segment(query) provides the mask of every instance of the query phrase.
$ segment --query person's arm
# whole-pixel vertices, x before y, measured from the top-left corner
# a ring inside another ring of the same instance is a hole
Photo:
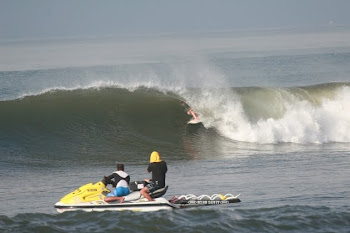
[[[165,173],[166,173],[168,169],[167,170],[167,166],[166,162],[164,162],[165,166]]]
[[[149,164],[146,170],[149,174],[152,170],[150,165],[152,164]],[[146,178],[148,179],[144,179],[148,184],[150,181],[150,179]]]
[[[106,183],[109,184],[110,184],[114,187],[117,185],[115,183],[112,179],[114,178],[114,174],[112,174],[108,176],[105,176]]]

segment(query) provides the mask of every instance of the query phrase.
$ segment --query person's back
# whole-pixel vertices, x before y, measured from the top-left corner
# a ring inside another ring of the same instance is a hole
[[[119,200],[121,204],[122,203],[124,199],[122,196],[127,196],[130,192],[129,188],[128,188],[130,180],[130,176],[124,171],[124,165],[119,163],[117,165],[117,171],[116,171],[109,176],[104,179],[114,186],[116,186],[116,188],[106,196],[104,200],[107,202]],[[113,177],[114,181],[111,180]]]
[[[152,181],[156,183],[157,184],[159,188],[161,188],[165,187],[165,179],[167,170],[167,166],[165,162],[163,161],[159,161],[161,162],[156,162],[150,163],[147,170],[150,172],[152,172]]]
[[[128,189],[130,181],[130,177],[127,173],[122,170],[119,170],[113,173],[116,186],[118,196],[123,196],[128,194]]]

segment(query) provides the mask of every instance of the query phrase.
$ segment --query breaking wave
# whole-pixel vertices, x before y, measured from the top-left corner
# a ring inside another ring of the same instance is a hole
[[[176,143],[183,128],[190,117],[185,114],[187,107],[180,104],[183,100],[198,113],[206,129],[214,129],[213,133],[223,136],[233,141],[238,141],[256,143],[305,143],[350,142],[350,83],[327,83],[318,85],[299,87],[248,87],[226,88],[191,88],[173,89],[148,86],[121,87],[114,84],[102,83],[94,86],[43,90],[42,93],[26,96],[12,100],[0,101],[1,112],[0,123],[2,130],[2,137],[17,136],[23,136],[29,140],[35,136],[41,138],[48,134],[56,134],[68,139],[74,135],[77,140],[84,136],[100,134],[101,138],[101,143],[111,141],[115,142],[122,138],[129,142],[141,137],[148,140],[156,140],[166,143]]]

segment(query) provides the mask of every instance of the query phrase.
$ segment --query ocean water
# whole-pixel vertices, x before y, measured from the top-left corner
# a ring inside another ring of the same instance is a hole
[[[346,28],[330,29],[324,28],[316,31],[277,30],[246,32],[231,32],[194,35],[165,35],[144,37],[76,38],[38,40],[0,41],[0,213],[0,232],[7,232],[220,232],[350,232],[350,30]],[[168,164],[167,183],[169,189],[164,197],[170,199],[173,195],[227,193],[240,194],[241,203],[146,213],[132,212],[74,212],[58,214],[53,206],[61,197],[86,183],[95,182],[114,171],[117,162],[123,162],[133,181],[149,177],[146,171],[150,153],[157,149]],[[185,102],[199,114],[203,125],[186,125],[190,118],[181,102]]]

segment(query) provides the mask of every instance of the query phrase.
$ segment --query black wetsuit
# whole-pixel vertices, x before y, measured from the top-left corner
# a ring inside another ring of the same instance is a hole
[[[165,187],[165,179],[167,170],[167,166],[165,162],[163,161],[160,162],[150,163],[147,169],[149,171],[147,172],[152,172],[152,181],[159,187],[157,188],[161,188]]]

